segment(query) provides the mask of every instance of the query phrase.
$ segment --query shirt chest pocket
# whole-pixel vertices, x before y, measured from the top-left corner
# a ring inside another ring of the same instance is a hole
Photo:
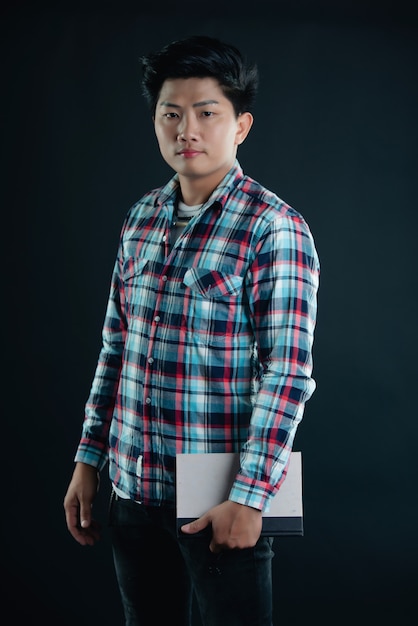
[[[125,261],[123,269],[123,279],[125,283],[127,283],[132,280],[137,276],[142,274],[145,267],[148,262],[148,260],[144,258],[130,258]]]
[[[130,314],[138,315],[139,311],[137,309],[139,305],[139,302],[143,300],[143,294],[146,289],[144,274],[144,270],[149,260],[142,258],[130,258],[125,261],[123,272],[123,279],[126,303]]]
[[[202,268],[191,268],[185,272],[183,281],[185,286],[189,288],[184,304],[184,311],[183,318],[188,329],[195,334],[199,341],[208,344],[214,344],[224,341],[227,336],[237,334],[241,328],[242,322],[242,300],[243,278],[234,274]]]

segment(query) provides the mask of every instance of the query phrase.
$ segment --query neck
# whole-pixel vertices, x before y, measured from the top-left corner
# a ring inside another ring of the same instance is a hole
[[[200,205],[206,202],[210,196],[214,188],[208,190],[205,188],[196,188],[196,185],[185,184],[184,181],[180,180],[181,197],[184,203],[189,206],[193,206]]]
[[[207,176],[190,177],[179,174],[179,180],[182,198],[185,204],[192,206],[205,203],[216,188],[223,179],[230,169],[229,163],[228,166],[218,170]]]

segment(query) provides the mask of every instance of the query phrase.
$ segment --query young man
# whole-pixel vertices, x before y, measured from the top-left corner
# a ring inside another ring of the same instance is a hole
[[[237,48],[209,37],[193,37],[173,43],[142,59],[144,93],[149,103],[161,155],[177,174],[163,187],[150,191],[131,208],[123,225],[103,332],[103,343],[89,399],[73,477],[64,501],[68,529],[79,543],[92,545],[98,538],[98,528],[90,513],[98,486],[98,473],[108,461],[113,490],[109,519],[115,564],[127,625],[191,624],[191,598],[194,591],[204,626],[272,625],[271,538],[260,536],[263,511],[284,480],[296,430],[315,385],[311,375],[319,264],[311,232],[300,214],[243,172],[237,160],[237,148],[246,138],[253,124],[252,108],[257,86],[257,69],[246,64]],[[240,451],[240,466],[228,499],[177,533],[175,522],[175,467],[176,453],[226,452]]]

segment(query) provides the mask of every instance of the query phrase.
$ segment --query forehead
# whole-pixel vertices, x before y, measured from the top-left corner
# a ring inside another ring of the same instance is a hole
[[[223,92],[219,83],[215,78],[209,77],[200,78],[195,77],[183,79],[183,78],[168,79],[164,81],[158,99],[158,104],[169,103],[180,105],[187,104],[192,104],[196,102],[210,100],[215,100],[220,103],[228,101]]]

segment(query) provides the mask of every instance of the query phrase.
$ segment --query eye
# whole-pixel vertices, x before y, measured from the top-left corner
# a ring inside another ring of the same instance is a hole
[[[163,117],[170,119],[174,119],[178,117],[178,114],[175,112],[167,112],[163,114]]]
[[[212,117],[214,114],[214,112],[212,111],[203,111],[202,114],[203,117]]]

